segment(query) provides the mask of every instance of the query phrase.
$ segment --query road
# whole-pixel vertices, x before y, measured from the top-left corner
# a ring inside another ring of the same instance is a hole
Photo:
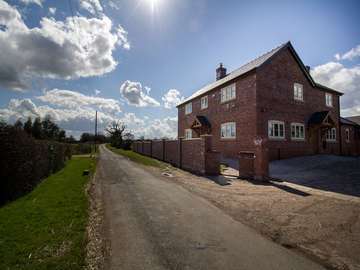
[[[239,270],[262,269],[272,270],[291,269],[325,269],[319,265],[299,254],[293,252],[263,237],[250,228],[236,221],[206,200],[165,179],[155,176],[145,169],[121,156],[115,154],[101,145],[96,177],[96,182],[101,184],[105,211],[105,233],[110,249],[110,254],[107,262],[106,269],[201,269],[235,269]]]

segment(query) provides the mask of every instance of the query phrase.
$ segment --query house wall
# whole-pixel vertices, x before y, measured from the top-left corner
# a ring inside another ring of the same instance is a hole
[[[342,155],[351,156],[355,156],[360,155],[360,141],[359,134],[356,134],[356,132],[360,133],[359,129],[356,131],[355,127],[352,125],[342,124],[341,127],[341,131],[342,145],[341,149]],[[349,129],[350,135],[350,140],[346,142],[346,129]]]
[[[255,124],[256,118],[255,114],[256,110],[256,72],[250,72],[208,92],[204,95],[198,97],[192,100],[192,113],[185,116],[185,104],[178,106],[178,137],[184,137],[184,130],[190,128],[196,116],[199,115],[205,116],[211,124],[211,130],[213,149],[222,153],[223,157],[231,157],[236,158],[240,150],[253,150],[253,140],[255,136],[256,125]],[[221,124],[228,122],[236,122],[236,139],[220,139],[220,132]],[[236,99],[221,104],[221,88],[236,82]],[[208,108],[201,110],[200,103],[201,97],[208,95]],[[193,133],[193,137],[197,137],[200,135]]]
[[[319,149],[319,153],[328,153],[339,154],[339,96],[333,93],[333,107],[327,107],[325,103],[325,91],[313,87],[291,53],[289,49],[281,51],[272,58],[269,62],[262,65],[257,71],[257,105],[256,109],[257,113],[257,134],[261,137],[268,137],[268,120],[277,120],[285,122],[285,140],[279,140],[269,139],[268,143],[270,160],[286,158],[303,155],[315,154],[317,146],[321,145],[321,141],[314,144],[315,139],[311,137],[316,135],[310,133],[307,124],[310,117],[314,112],[323,111],[330,111],[331,118],[336,122],[337,136],[337,142],[327,142],[326,150]],[[305,124],[305,141],[297,141],[291,140],[291,133],[290,126],[291,122],[296,122]],[[303,91],[304,101],[298,101],[294,100],[293,86],[295,82],[303,85]]]

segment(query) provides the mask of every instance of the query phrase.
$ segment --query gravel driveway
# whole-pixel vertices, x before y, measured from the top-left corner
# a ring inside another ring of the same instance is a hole
[[[274,161],[270,162],[270,176],[276,178],[282,179],[293,183],[327,191],[329,191],[360,197],[360,157],[347,157],[331,155],[316,155],[312,156],[308,156]]]

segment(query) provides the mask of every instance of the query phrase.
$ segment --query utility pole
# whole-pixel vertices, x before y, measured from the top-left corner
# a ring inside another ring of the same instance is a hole
[[[97,132],[97,111],[96,109],[95,120],[95,127],[94,140],[94,144],[95,148],[94,152],[96,153],[97,149],[96,151],[96,146]]]

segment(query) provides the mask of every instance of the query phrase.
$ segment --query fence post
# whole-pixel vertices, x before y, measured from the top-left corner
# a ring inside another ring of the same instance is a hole
[[[165,159],[165,139],[162,139],[162,161],[166,160]]]
[[[144,154],[144,140],[142,140],[142,149],[141,154]]]
[[[179,137],[178,140],[178,151],[179,159],[178,157],[179,167],[181,170],[182,166],[182,143],[183,137]]]
[[[150,140],[150,157],[154,156],[152,154],[153,144],[153,140]]]

